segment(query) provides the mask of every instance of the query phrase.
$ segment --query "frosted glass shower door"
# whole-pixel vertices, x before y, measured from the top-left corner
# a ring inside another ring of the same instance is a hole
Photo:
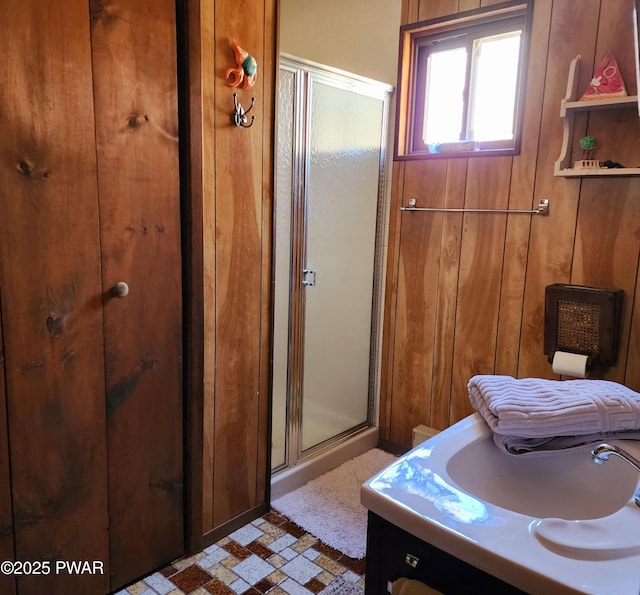
[[[378,212],[381,205],[388,104],[391,89],[388,85],[282,54],[279,71],[276,182],[274,221],[274,311],[272,387],[272,472],[280,472],[316,455],[371,424],[374,393],[373,363],[377,338],[375,322],[379,314],[381,265],[378,253]]]
[[[385,100],[353,91],[330,78],[310,74],[308,84],[307,142],[303,293],[304,302],[301,447],[303,452],[337,435],[367,423],[369,414],[371,334],[377,214]]]
[[[291,229],[293,213],[294,179],[297,173],[294,160],[296,85],[296,72],[280,68],[279,72],[278,89],[278,100],[279,106],[277,131],[276,192],[274,215],[275,231],[274,272],[274,302],[272,390],[272,422],[271,431],[272,441],[271,462],[272,470],[286,466],[289,459],[286,447],[290,446],[288,425],[291,421],[289,402],[289,388],[290,332],[289,328],[291,303],[290,299],[292,268],[291,263],[293,246]]]

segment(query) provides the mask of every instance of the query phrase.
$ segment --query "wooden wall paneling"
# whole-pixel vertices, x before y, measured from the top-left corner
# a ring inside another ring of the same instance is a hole
[[[551,368],[543,351],[544,321],[544,291],[546,285],[561,282],[569,282],[577,210],[581,180],[553,177],[554,162],[559,154],[562,135],[562,128],[559,116],[560,102],[565,94],[569,63],[577,54],[581,54],[586,65],[592,60],[600,4],[598,0],[586,0],[579,11],[575,11],[575,4],[569,0],[554,0],[549,39],[546,79],[539,138],[539,149],[536,168],[535,193],[536,197],[548,197],[553,203],[553,208],[549,217],[535,217],[532,222],[528,256],[522,331],[518,369],[518,376],[553,377]],[[591,70],[586,66],[581,72],[578,87],[585,88],[591,77]]]
[[[630,326],[624,381],[627,386],[640,393],[640,357],[637,356],[640,352],[640,318],[637,314],[640,310],[640,273],[640,258],[637,263],[636,276],[636,284],[633,299],[629,295],[627,298],[625,308],[632,308],[633,314]]]
[[[538,195],[535,184],[536,161],[539,148],[539,137],[547,60],[548,34],[552,8],[552,0],[536,0],[534,7],[527,71],[527,90],[523,106],[523,133],[520,155],[513,157],[512,174],[509,195],[509,209],[536,209],[539,199],[548,197]],[[498,333],[496,353],[496,373],[517,376],[518,359],[521,336],[522,314],[530,233],[532,218],[518,214],[508,216],[500,300]]]
[[[454,337],[456,322],[456,308],[458,293],[458,283],[462,237],[463,214],[450,213],[443,216],[442,236],[440,248],[440,263],[437,280],[436,324],[433,348],[433,369],[431,409],[429,419],[423,420],[427,425],[442,430],[449,425],[449,415],[453,366]],[[447,161],[447,174],[443,206],[450,208],[464,208],[468,159],[453,159]]]
[[[588,123],[587,134],[595,136],[598,140],[594,157],[603,162],[607,160],[616,161],[628,167],[640,167],[640,125],[637,107],[623,109],[613,110],[607,110],[603,112],[589,112],[588,117]],[[585,133],[581,131],[574,134],[573,149],[573,160],[582,159],[583,155],[579,147],[579,138]]]
[[[620,382],[624,382],[630,327],[636,282],[635,280],[640,252],[640,205],[638,201],[638,185],[636,180],[627,179],[599,179],[587,180],[583,182],[576,231],[575,247],[571,277],[571,283],[610,288],[623,289],[625,293],[625,306],[621,323],[622,329],[618,363],[610,369],[595,369],[592,377],[603,377]]]
[[[609,224],[604,229],[596,228],[598,237],[605,236],[605,246],[611,246],[609,233],[618,234],[618,224],[622,227],[622,239],[615,238],[615,254],[609,253],[609,269],[583,262],[581,269],[595,268],[593,284],[600,285],[602,275],[612,283],[619,282],[625,291],[625,304],[620,353],[617,365],[606,373],[606,377],[623,382],[632,389],[640,392],[640,359],[637,355],[640,351],[640,326],[638,322],[640,310],[638,260],[634,264],[632,255],[637,255],[640,233],[632,231],[639,226],[638,202],[637,198],[640,182],[636,177],[623,180],[608,180],[614,184],[605,184],[606,180],[599,181],[595,184],[583,184],[583,194],[585,198],[581,200],[581,213],[591,211],[597,205],[592,217],[595,222],[601,209],[606,211],[605,217]],[[637,94],[638,86],[634,74],[633,35],[630,14],[634,4],[632,0],[619,0],[609,3],[602,3],[595,60],[599,61],[606,50],[611,50],[619,64],[629,95]],[[594,134],[600,140],[596,157],[602,160],[609,158],[629,166],[638,166],[637,156],[640,152],[639,125],[636,109],[627,109],[610,113],[607,119],[604,114],[591,113],[589,120],[589,134]],[[578,237],[587,239],[585,227],[578,225]],[[610,208],[623,217],[616,220],[616,215],[609,212]],[[571,277],[578,272],[579,257]],[[625,268],[629,270],[628,277],[624,272]]]
[[[459,0],[458,12],[462,12],[464,11],[477,9],[491,3],[496,3],[489,0]]]
[[[263,0],[264,8],[262,74],[263,83],[262,108],[263,119],[262,138],[262,179],[261,282],[260,353],[258,419],[258,429],[256,458],[257,464],[255,504],[265,506],[270,494],[270,484],[271,430],[270,426],[271,406],[270,392],[271,388],[271,313],[273,305],[272,280],[273,228],[275,157],[276,90],[278,57],[276,32],[278,27],[277,0]]]
[[[273,115],[265,110],[263,69],[269,68],[264,59],[264,3],[247,0],[232,4],[220,0],[215,4],[216,76],[216,111],[221,115],[216,121],[216,174],[215,185],[216,207],[216,354],[214,451],[215,459],[213,524],[217,527],[256,506],[259,395],[262,265],[263,136],[265,120]],[[255,86],[247,90],[237,89],[239,102],[247,109],[253,96],[257,102],[251,114],[257,117],[251,129],[237,128],[231,124],[230,117],[233,107],[233,89],[228,87],[223,75],[226,69],[235,65],[229,37],[235,38],[244,49],[256,58],[259,70]]]
[[[412,23],[418,21],[418,15],[420,0],[402,0],[401,15],[401,25]]]
[[[440,243],[435,247],[433,227],[409,229],[405,213],[398,241],[397,267],[388,277],[384,343],[386,362],[392,362],[392,390],[382,388],[381,423],[391,440],[408,446],[411,422],[442,427],[471,412],[466,399],[466,381],[476,372],[531,376],[554,377],[543,350],[545,285],[560,282],[620,286],[628,293],[624,316],[620,362],[604,375],[637,388],[640,380],[637,352],[640,347],[640,326],[637,322],[639,247],[637,192],[638,178],[569,179],[552,175],[561,144],[560,100],[565,96],[569,63],[578,53],[583,57],[578,88],[586,88],[596,64],[609,48],[619,60],[630,94],[636,92],[630,22],[631,0],[616,0],[610,3],[586,0],[578,13],[570,0],[535,0],[521,154],[510,159],[470,161],[468,169],[448,170],[447,186],[467,188],[467,207],[475,200],[488,200],[486,190],[496,184],[500,205],[515,209],[533,208],[542,197],[551,199],[549,217],[515,215],[487,220],[471,215],[465,216],[459,265],[448,261],[456,234],[455,215],[444,217]],[[578,114],[572,146],[587,132],[599,138],[598,159],[612,158],[634,167],[640,150],[637,115],[633,109]],[[430,272],[438,272],[436,299],[415,281],[416,262],[412,260],[417,252],[428,254]],[[402,169],[394,168],[393,188],[403,188],[405,198],[414,194],[410,188],[421,170],[412,163]],[[443,9],[443,2],[422,2],[414,21],[454,12],[456,8]],[[412,376],[407,370],[417,347],[422,350],[417,359],[426,361],[431,350],[434,360]],[[475,273],[474,251],[492,255],[485,267],[486,280]],[[426,338],[434,306],[438,309],[432,345]],[[409,18],[414,2],[403,2],[403,19]],[[472,8],[473,0],[457,2],[457,10]],[[452,361],[448,360],[453,330],[456,334]],[[431,416],[421,408],[425,401],[431,402]],[[447,412],[451,393],[451,416]],[[495,0],[482,0],[482,7]],[[459,272],[459,284],[453,284]]]
[[[601,3],[597,34],[597,43],[594,56],[595,60],[594,64],[597,66],[608,51],[613,53],[620,68],[628,94],[633,96],[637,92],[637,83],[635,75],[635,55],[632,11],[636,0],[606,0]]]
[[[468,399],[467,385],[470,377],[476,374],[494,373],[498,316],[506,227],[506,214],[464,214],[459,275],[451,394],[450,423],[455,422],[473,412]],[[465,202],[465,208],[507,209],[512,157],[491,157],[469,159]]]
[[[421,21],[435,18],[456,13],[459,9],[458,8],[459,0],[420,0],[417,21]]]
[[[527,264],[531,218],[523,215],[513,215],[507,216],[507,223],[499,309],[499,322],[497,332],[495,372],[499,374],[517,376],[518,359],[521,337],[522,309],[525,287],[526,264]],[[513,178],[508,209],[531,209],[537,206],[538,199],[532,200],[531,192],[526,190],[526,180],[520,181],[514,167]],[[529,188],[533,188],[532,183]]]
[[[216,48],[215,29],[215,0],[200,1],[201,11],[199,30],[202,57],[200,76],[201,80],[202,126],[202,144],[201,149],[202,171],[203,247],[204,305],[204,351],[203,458],[203,515],[202,530],[204,535],[214,528],[213,515],[215,463],[215,442],[214,438],[215,420],[216,339],[216,243],[215,239],[216,203],[215,185],[216,173],[216,122],[217,118],[215,99],[217,73],[214,69]],[[226,125],[225,114],[221,113],[219,117],[222,126]]]
[[[180,195],[178,143],[176,19],[174,0],[127,0],[109,8],[95,2],[92,12],[92,37],[103,277],[109,468],[110,547],[112,566],[112,588],[119,587],[145,573],[180,556],[184,552],[183,517],[183,462],[182,305]],[[119,300],[107,293],[120,280],[130,285],[130,295]]]
[[[437,287],[435,281],[438,271],[443,214],[423,212],[413,213],[404,212],[401,216],[401,240],[400,244],[395,334],[393,397],[390,425],[390,440],[394,443],[407,446],[411,444],[411,432],[417,420],[429,418],[431,394],[431,378],[433,362],[433,343],[435,324]],[[446,177],[446,160],[407,162],[405,168],[403,204],[407,204],[409,198],[415,197],[419,207],[442,206]]]
[[[99,235],[88,5],[80,0],[67,2],[64,7],[32,0],[9,0],[2,5],[7,24],[0,41],[3,58],[0,68],[0,126],[3,140],[0,167],[0,274],[11,465],[16,560],[103,560],[106,574],[83,575],[82,579],[67,573],[20,577],[17,582],[20,593],[89,594],[109,592],[107,524],[107,493],[103,353]]]
[[[10,465],[8,432],[6,414],[6,399],[4,365],[4,358],[1,307],[0,308],[0,560],[15,560],[13,537],[13,519],[11,495],[11,488]],[[15,577],[9,574],[1,573],[0,578],[0,592],[9,595],[16,595]]]
[[[397,311],[397,297],[401,214],[400,207],[402,203],[405,162],[394,161],[392,166],[391,189],[390,197],[385,280],[383,325],[382,332],[382,346],[380,380],[379,426],[381,440],[390,440],[390,429],[394,360],[395,330],[395,319]]]
[[[588,134],[595,136],[598,140],[594,157],[604,161],[608,159],[620,162],[629,167],[640,166],[640,124],[637,108],[601,112],[593,111],[588,114]],[[618,63],[629,94],[635,94],[637,87],[635,76],[635,55],[631,12],[634,4],[633,0],[617,0],[609,2],[603,2],[598,27],[597,42],[594,54],[594,64],[598,65],[608,50],[612,51]],[[578,143],[579,136],[575,134],[573,142],[575,160],[582,158]],[[583,66],[590,74],[589,64]]]
[[[179,0],[176,4],[178,64],[178,86],[179,98],[183,250],[185,321],[184,334],[185,356],[185,449],[185,541],[187,553],[192,554],[203,550],[203,519],[206,494],[210,493],[205,482],[204,408],[205,390],[205,337],[210,336],[205,329],[204,238],[204,170],[203,145],[205,141],[203,133],[203,64],[205,60],[205,37],[202,30],[207,3]]]
[[[638,180],[632,178],[620,179],[604,179],[583,179],[581,190],[571,279],[572,283],[624,289],[627,303],[622,322],[622,333],[618,364],[607,370],[594,370],[594,376],[603,376],[612,380],[624,381],[625,367],[632,309],[628,306],[633,303],[640,232],[637,201]],[[602,3],[598,24],[597,41],[594,54],[594,64],[598,64],[607,51],[613,51],[630,93],[636,90],[632,13],[634,2],[630,0],[615,0]],[[589,112],[587,132],[599,139],[596,157],[624,162],[630,166],[639,164],[626,161],[637,156],[640,150],[640,125],[636,108],[603,113]],[[582,157],[576,146],[575,158]]]

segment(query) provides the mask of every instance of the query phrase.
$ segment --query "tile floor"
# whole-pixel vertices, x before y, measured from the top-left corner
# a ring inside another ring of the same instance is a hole
[[[275,511],[271,512],[243,527],[192,557],[177,561],[172,565],[116,593],[116,595],[265,595],[316,595],[337,577],[364,586],[365,561],[350,558],[324,544],[285,517]]]

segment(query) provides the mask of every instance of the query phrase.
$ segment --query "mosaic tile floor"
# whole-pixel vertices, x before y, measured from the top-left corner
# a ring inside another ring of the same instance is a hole
[[[365,561],[350,558],[320,542],[312,535],[275,511],[271,512],[243,527],[192,557],[184,559],[116,593],[116,595],[265,595],[314,595],[318,593],[334,580],[339,578],[364,586]]]

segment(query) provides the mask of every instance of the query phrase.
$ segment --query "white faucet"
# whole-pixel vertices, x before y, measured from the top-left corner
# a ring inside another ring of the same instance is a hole
[[[605,463],[608,459],[610,455],[614,455],[624,460],[640,472],[640,461],[622,449],[606,443],[602,443],[592,450],[591,453],[594,462],[601,464]],[[639,487],[634,496],[635,504],[640,507],[640,489]]]

